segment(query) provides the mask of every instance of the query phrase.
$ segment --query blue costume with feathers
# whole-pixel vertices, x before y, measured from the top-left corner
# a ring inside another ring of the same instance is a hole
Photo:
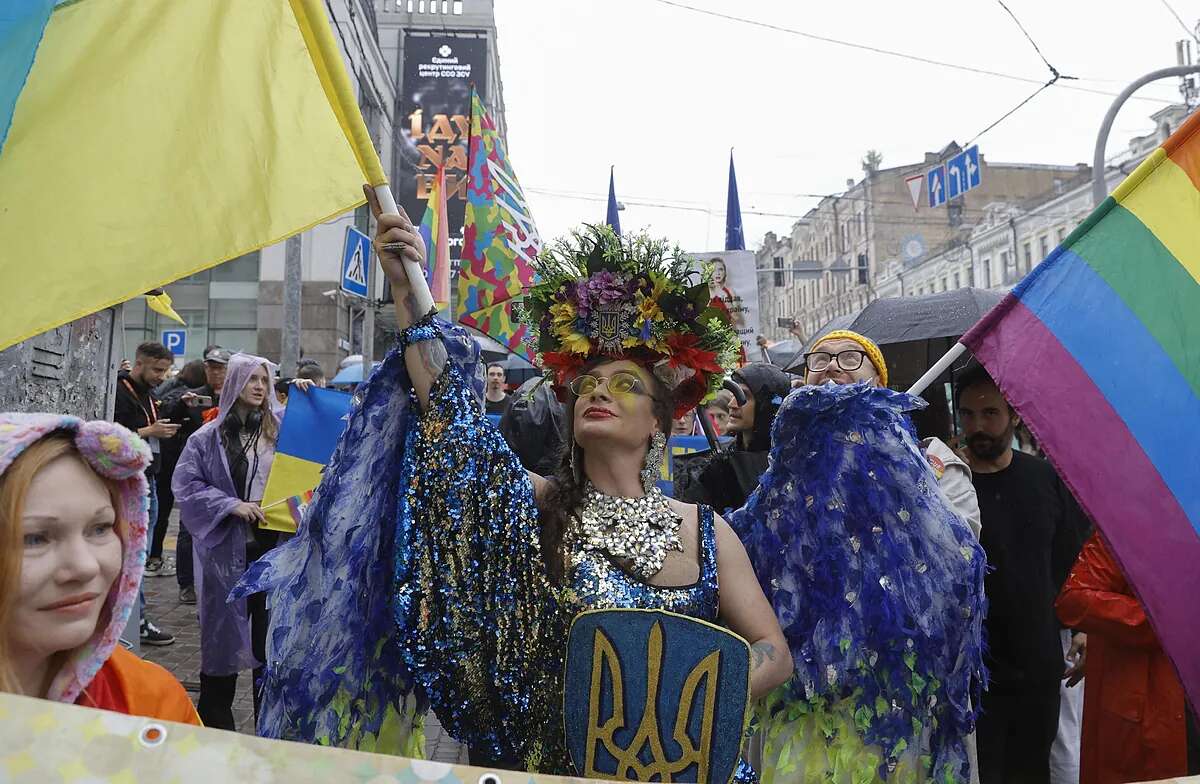
[[[773,427],[770,466],[744,508],[729,520],[742,538],[766,594],[774,608],[794,657],[796,676],[770,696],[759,717],[766,740],[763,781],[966,781],[970,775],[964,740],[974,727],[974,710],[983,681],[984,552],[941,492],[905,413],[925,404],[912,396],[865,384],[831,385],[803,387],[786,398]]]

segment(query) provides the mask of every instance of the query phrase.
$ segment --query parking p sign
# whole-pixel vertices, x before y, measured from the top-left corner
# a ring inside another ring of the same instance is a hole
[[[180,356],[185,354],[186,350],[186,330],[163,330],[161,336],[161,340],[163,344],[173,355]]]

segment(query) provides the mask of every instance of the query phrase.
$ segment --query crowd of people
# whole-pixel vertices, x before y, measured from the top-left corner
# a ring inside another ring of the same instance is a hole
[[[1137,599],[1107,547],[985,370],[976,365],[956,377],[950,411],[959,435],[911,419],[924,402],[890,390],[885,352],[865,335],[837,330],[815,342],[795,376],[768,362],[744,362],[727,317],[713,316],[656,244],[628,243],[603,228],[561,246],[525,300],[538,358],[546,374],[510,390],[503,363],[479,368],[479,350],[462,330],[414,310],[403,260],[424,261],[423,245],[407,218],[376,210],[378,250],[397,302],[398,344],[361,390],[344,441],[295,538],[266,529],[261,503],[287,397],[327,383],[319,364],[304,361],[289,379],[268,359],[212,346],[178,370],[166,346],[144,342],[118,377],[114,423],[43,414],[0,414],[0,690],[230,730],[238,672],[252,671],[254,710],[261,735],[344,745],[379,732],[387,705],[427,704],[479,765],[572,774],[563,734],[563,642],[572,619],[584,610],[609,607],[660,608],[725,626],[749,642],[758,734],[738,765],[734,781],[849,781],[1116,782],[1200,773],[1194,712]],[[120,646],[124,625],[138,602],[142,645],[169,646],[175,638],[144,613],[142,578],[174,576],[183,604],[198,604],[201,645],[200,691],[196,709],[176,679]],[[294,566],[331,541],[340,561],[373,565],[345,576],[343,589],[363,600],[346,613],[317,619],[303,609],[323,600],[321,574]],[[708,448],[674,462],[672,493],[659,489],[664,455],[677,437],[707,436]],[[626,297],[637,321],[615,324],[593,314]],[[180,522],[173,559],[163,545],[175,509]],[[371,497],[358,472],[369,457],[372,485],[394,489]],[[271,616],[307,618],[270,636]],[[1073,718],[1083,689],[1082,727]]]

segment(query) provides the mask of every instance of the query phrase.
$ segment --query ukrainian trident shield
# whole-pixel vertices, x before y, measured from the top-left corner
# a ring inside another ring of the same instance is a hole
[[[749,714],[750,650],[744,639],[713,624],[662,610],[589,610],[574,618],[568,641],[564,702],[564,720],[567,745],[576,772],[583,777],[616,780],[728,784],[735,771]]]

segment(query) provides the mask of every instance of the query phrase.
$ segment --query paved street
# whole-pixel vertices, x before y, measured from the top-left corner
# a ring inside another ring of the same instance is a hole
[[[170,670],[182,683],[194,702],[198,699],[200,663],[199,628],[196,606],[180,604],[178,596],[178,585],[176,577],[152,577],[144,580],[144,592],[147,600],[146,615],[162,630],[175,635],[176,640],[172,645],[161,647],[142,646],[142,656]],[[445,734],[431,713],[426,719],[426,750],[428,759],[452,763],[466,763],[466,749]],[[252,734],[254,730],[250,671],[240,674],[233,710],[238,731]],[[165,552],[173,558],[178,524],[178,512],[174,512],[165,545]]]

